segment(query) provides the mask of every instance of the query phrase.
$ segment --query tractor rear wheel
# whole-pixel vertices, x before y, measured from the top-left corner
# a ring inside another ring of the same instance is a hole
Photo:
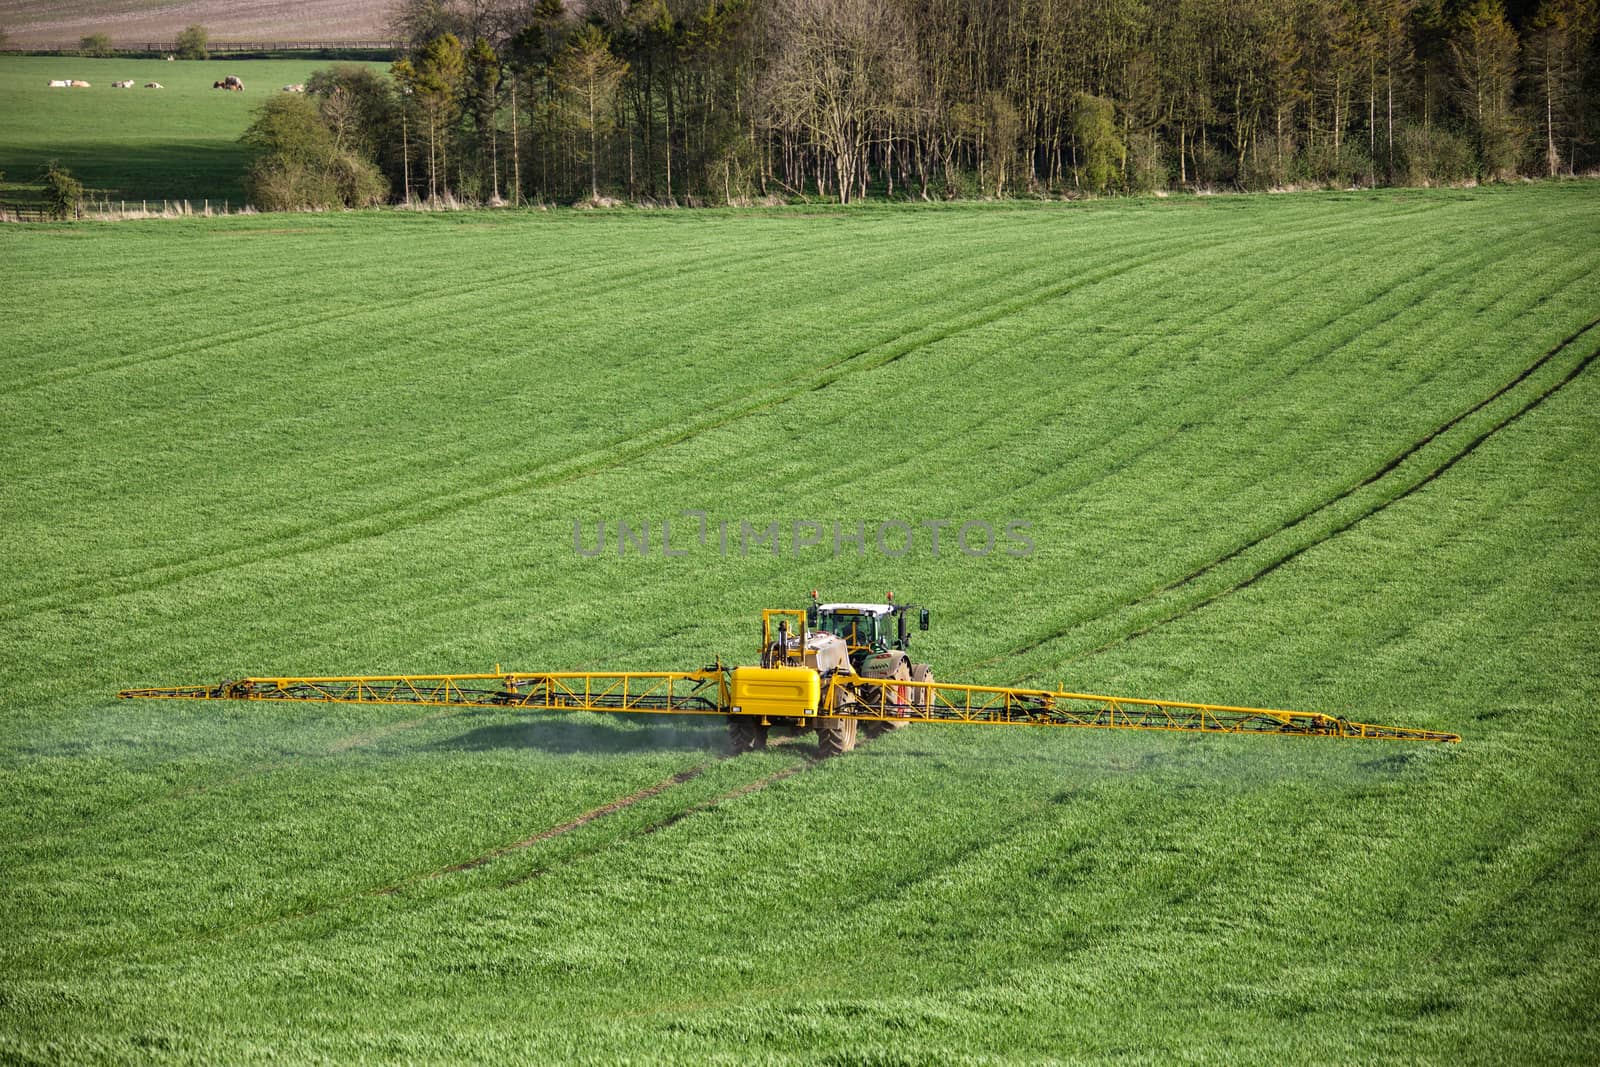
[[[819,738],[818,753],[820,758],[829,758],[851,751],[856,745],[858,720],[829,717],[821,717],[816,720],[816,730]]]
[[[735,715],[728,718],[729,744],[731,754],[736,755],[764,749],[767,745],[769,727],[762,725],[756,717]]]
[[[872,739],[905,726],[907,722],[891,719],[866,722],[863,726],[866,737]],[[911,680],[912,672],[908,665],[902,661],[896,667],[891,679],[901,681]],[[890,699],[884,705],[899,705],[905,697],[907,691],[898,686],[887,690]],[[908,710],[903,708],[890,708],[890,715],[901,716],[908,714]]]
[[[920,710],[922,714],[931,715],[936,705],[934,690],[930,689],[915,689],[912,694],[914,700],[920,698]],[[912,664],[910,677],[912,681],[934,683],[935,679],[930,664]]]

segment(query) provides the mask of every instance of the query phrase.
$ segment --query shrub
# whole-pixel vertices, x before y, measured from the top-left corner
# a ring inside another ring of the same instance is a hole
[[[1324,141],[1306,152],[1305,169],[1312,179],[1324,185],[1340,188],[1371,183],[1375,175],[1373,163],[1364,141],[1358,138],[1351,138],[1344,141],[1336,153],[1331,143]]]
[[[1188,171],[1188,180],[1193,187],[1203,189],[1228,179],[1232,162],[1231,158],[1222,152],[1210,140],[1190,141],[1187,147],[1190,160]]]
[[[393,82],[370,67],[354,64],[341,64],[311,72],[305,81],[306,93],[316,99],[324,122],[340,147],[352,150],[367,158],[377,158],[387,148],[392,147],[398,157],[399,122]]]
[[[336,183],[326,172],[301,160],[287,157],[272,157],[259,160],[251,168],[246,179],[246,189],[255,207],[270,211],[305,210],[325,210],[339,203]]]
[[[273,96],[256,110],[256,118],[240,140],[254,150],[254,157],[246,176],[246,189],[256,206],[268,210],[321,210],[337,206],[360,207],[382,202],[387,192],[387,182],[375,165],[354,151],[339,147],[314,101],[301,95]]]
[[[1133,193],[1148,193],[1165,191],[1171,178],[1168,166],[1163,156],[1163,147],[1158,137],[1153,131],[1136,133],[1128,140],[1127,189]]]
[[[352,152],[344,151],[335,154],[327,163],[326,172],[333,182],[340,203],[347,207],[365,207],[382,203],[388,194],[388,181],[379,171],[376,165]]]
[[[71,175],[69,171],[59,166],[54,160],[43,168],[43,196],[47,210],[53,218],[64,219],[78,216],[81,212],[84,193],[82,183]]]
[[[1473,178],[1478,174],[1479,162],[1469,139],[1450,127],[1436,124],[1426,127],[1408,124],[1396,132],[1396,181],[1408,185],[1462,182]]]
[[[208,59],[208,50],[209,34],[202,24],[191,24],[179,33],[176,42],[176,53],[179,59],[198,60]]]
[[[1242,163],[1237,165],[1235,182],[1241,189],[1251,191],[1263,191],[1284,185],[1287,168],[1278,169],[1275,155],[1250,153],[1246,155]]]
[[[110,56],[113,50],[109,36],[104,33],[94,33],[80,38],[80,50],[84,55],[98,57]]]
[[[1082,186],[1092,193],[1106,192],[1118,178],[1126,150],[1117,132],[1114,103],[1110,100],[1079,91],[1073,98],[1071,114],[1071,130],[1078,149],[1078,174]]]

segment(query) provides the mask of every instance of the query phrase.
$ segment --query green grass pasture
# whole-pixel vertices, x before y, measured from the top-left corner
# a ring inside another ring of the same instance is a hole
[[[17,203],[38,200],[39,169],[51,159],[70,169],[98,199],[135,200],[191,199],[197,210],[207,197],[217,209],[227,200],[234,208],[245,202],[242,181],[247,161],[238,139],[253,118],[251,111],[285,84],[302,83],[312,71],[334,65],[328,60],[253,60],[165,61],[157,59],[100,59],[0,55],[0,199]],[[247,88],[242,92],[215,91],[211,84],[229,74],[238,74]],[[92,83],[89,89],[48,88],[50,80],[75,78]],[[133,79],[133,89],[114,89],[113,82]],[[164,86],[160,91],[142,88],[152,80]]]

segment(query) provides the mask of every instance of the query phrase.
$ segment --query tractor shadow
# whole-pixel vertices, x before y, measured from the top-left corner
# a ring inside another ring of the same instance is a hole
[[[619,717],[573,716],[555,719],[546,717],[476,727],[454,738],[437,741],[429,747],[437,751],[476,752],[510,749],[531,749],[558,755],[615,753],[626,754],[673,752],[722,752],[727,746],[727,728],[720,720],[713,722],[664,716],[637,723],[618,721]]]

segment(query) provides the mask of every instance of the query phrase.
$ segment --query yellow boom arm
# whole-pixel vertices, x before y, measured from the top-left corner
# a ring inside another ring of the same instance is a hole
[[[1212,733],[1257,733],[1322,737],[1458,742],[1458,734],[1354,722],[1328,714],[1107,696],[1060,691],[865,678],[838,673],[821,685],[819,707],[801,709],[798,717],[821,716],[868,721],[1047,726]],[[122,690],[120,698],[214,699],[330,702],[602,712],[716,715],[736,714],[726,670],[719,666],[696,671],[611,673],[569,672],[323,677],[247,677],[217,684]]]
[[[1320,713],[1122,697],[1059,691],[836,676],[824,692],[825,707],[848,709],[835,714],[865,720],[1000,724],[1215,733],[1259,733],[1348,738],[1459,742],[1459,734],[1368,724]]]

